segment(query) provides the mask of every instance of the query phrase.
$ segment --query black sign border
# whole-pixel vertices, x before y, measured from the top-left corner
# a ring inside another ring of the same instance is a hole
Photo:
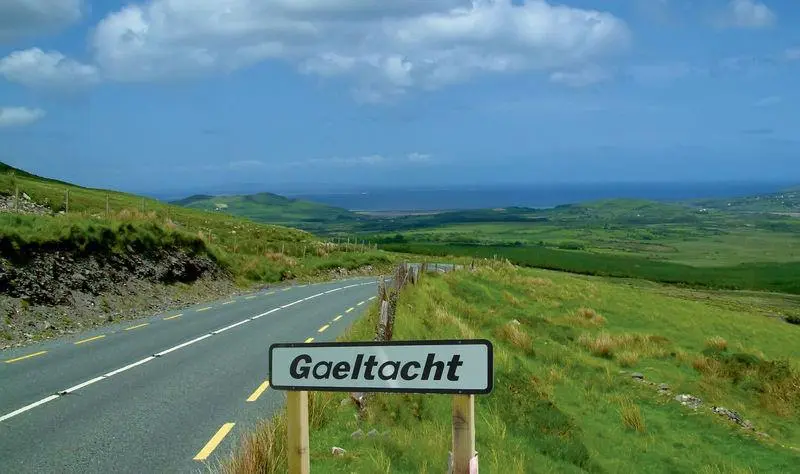
[[[493,347],[492,342],[487,339],[463,339],[459,340],[418,340],[381,342],[373,341],[351,342],[287,343],[274,343],[269,346],[269,379],[270,387],[276,390],[302,391],[339,392],[386,393],[419,393],[477,395],[489,394],[493,389],[494,368]],[[323,387],[274,385],[272,378],[273,368],[272,363],[273,359],[272,354],[273,349],[280,348],[327,347],[361,347],[392,346],[406,346],[439,345],[443,346],[462,345],[479,345],[486,345],[488,353],[488,359],[487,388],[480,390],[436,389],[400,388],[396,389],[390,388],[369,388],[353,386],[343,387]]]

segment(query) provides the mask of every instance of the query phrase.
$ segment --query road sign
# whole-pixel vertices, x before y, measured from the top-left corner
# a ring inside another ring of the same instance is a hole
[[[489,394],[493,385],[493,362],[492,345],[489,340],[448,340],[293,344],[291,343],[270,345],[270,387],[280,390],[441,393],[460,394]]]

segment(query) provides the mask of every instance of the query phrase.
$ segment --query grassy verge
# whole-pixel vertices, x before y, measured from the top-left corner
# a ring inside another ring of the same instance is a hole
[[[0,213],[0,257],[14,261],[23,260],[34,251],[63,250],[86,254],[101,252],[111,253],[140,252],[161,248],[175,248],[208,255],[228,271],[239,284],[330,278],[334,270],[349,271],[371,267],[376,272],[389,268],[398,257],[386,252],[369,251],[362,245],[323,242],[312,234],[296,229],[254,222],[240,217],[170,205],[156,200],[119,192],[86,188],[29,174],[2,166],[0,172],[0,195],[22,197],[50,209],[55,215],[24,215],[12,213]]]
[[[788,446],[800,446],[800,344],[800,329],[772,319],[676,294],[665,294],[607,280],[496,264],[477,271],[427,277],[403,293],[399,301],[394,339],[488,338],[495,344],[495,391],[489,396],[477,397],[477,444],[482,472],[790,472],[797,464],[800,452]],[[312,393],[311,418],[311,457],[314,470],[324,472],[444,472],[450,440],[450,397],[437,395],[381,394],[369,398],[365,419],[357,420],[353,406],[339,404],[346,394]],[[237,454],[219,469],[227,473],[285,472],[284,420],[279,416],[245,438]],[[354,325],[347,339],[371,340],[377,315],[373,307],[368,316]],[[746,431],[710,409],[721,405],[744,416],[756,429]],[[704,400],[699,410],[688,408],[673,400],[676,394],[691,394]],[[373,429],[387,434],[355,440],[350,434],[359,429],[366,433]],[[333,445],[346,449],[344,457],[331,455]],[[631,377],[630,371],[642,372],[645,383]],[[660,383],[668,384],[669,394],[657,390]]]
[[[800,294],[800,280],[796,279],[800,271],[800,262],[776,263],[750,263],[724,267],[696,267],[677,263],[653,260],[641,257],[530,247],[482,246],[471,246],[435,244],[409,243],[405,244],[386,244],[381,247],[390,251],[442,256],[469,256],[481,258],[505,258],[519,265],[590,275],[642,279],[679,285],[719,289],[769,291],[796,294]]]

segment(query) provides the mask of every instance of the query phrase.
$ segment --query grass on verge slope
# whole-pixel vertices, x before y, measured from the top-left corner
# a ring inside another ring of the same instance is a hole
[[[428,276],[402,294],[398,304],[395,340],[488,337],[495,345],[495,391],[490,395],[476,397],[477,448],[482,472],[499,473],[553,472],[788,472],[800,462],[800,452],[780,445],[800,446],[800,376],[800,328],[773,319],[603,280],[498,264],[475,273],[461,272],[439,277]],[[339,405],[345,394],[311,392],[311,463],[318,472],[444,472],[450,443],[450,396],[381,393],[369,398],[366,421],[356,421],[353,407]],[[264,423],[221,470],[228,473],[285,472],[285,420],[279,417],[274,424]],[[737,411],[770,437],[761,439],[751,431],[746,432],[709,410],[715,404]],[[374,305],[367,317],[355,324],[348,337],[355,340],[371,340],[377,315]],[[658,394],[656,387],[636,381],[621,370],[642,372],[647,380],[670,385],[671,395]],[[672,400],[683,392],[703,398],[703,405],[697,412]],[[355,440],[349,434],[360,428],[366,433],[374,428],[388,436]],[[331,456],[332,445],[348,450],[343,457]]]
[[[0,195],[27,194],[33,202],[48,207],[56,212],[66,211],[68,190],[69,213],[50,216],[0,213],[0,256],[13,260],[25,257],[30,250],[49,249],[92,251],[124,251],[131,242],[136,251],[161,247],[178,247],[211,255],[233,274],[239,282],[274,282],[287,279],[326,276],[323,272],[338,268],[354,269],[369,265],[388,268],[397,256],[383,252],[368,252],[358,245],[338,245],[322,242],[311,234],[297,229],[256,223],[240,217],[174,206],[156,200],[119,192],[86,188],[55,180],[39,177],[0,163]]]

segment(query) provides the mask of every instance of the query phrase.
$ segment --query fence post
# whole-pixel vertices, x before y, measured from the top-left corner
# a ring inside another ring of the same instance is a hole
[[[16,212],[17,211],[19,210],[19,190],[18,186],[15,186],[15,202],[14,206]]]
[[[69,189],[66,189],[65,200],[65,213],[68,214],[69,212]]]
[[[107,218],[111,215],[110,214],[109,196],[110,195],[106,194],[106,216]]]
[[[468,474],[472,472],[477,473],[477,457],[475,451],[474,395],[453,395],[452,412],[453,474]],[[474,462],[474,471],[471,467]]]
[[[287,391],[287,424],[288,446],[288,472],[291,474],[310,474],[309,445],[308,393],[308,391]]]

